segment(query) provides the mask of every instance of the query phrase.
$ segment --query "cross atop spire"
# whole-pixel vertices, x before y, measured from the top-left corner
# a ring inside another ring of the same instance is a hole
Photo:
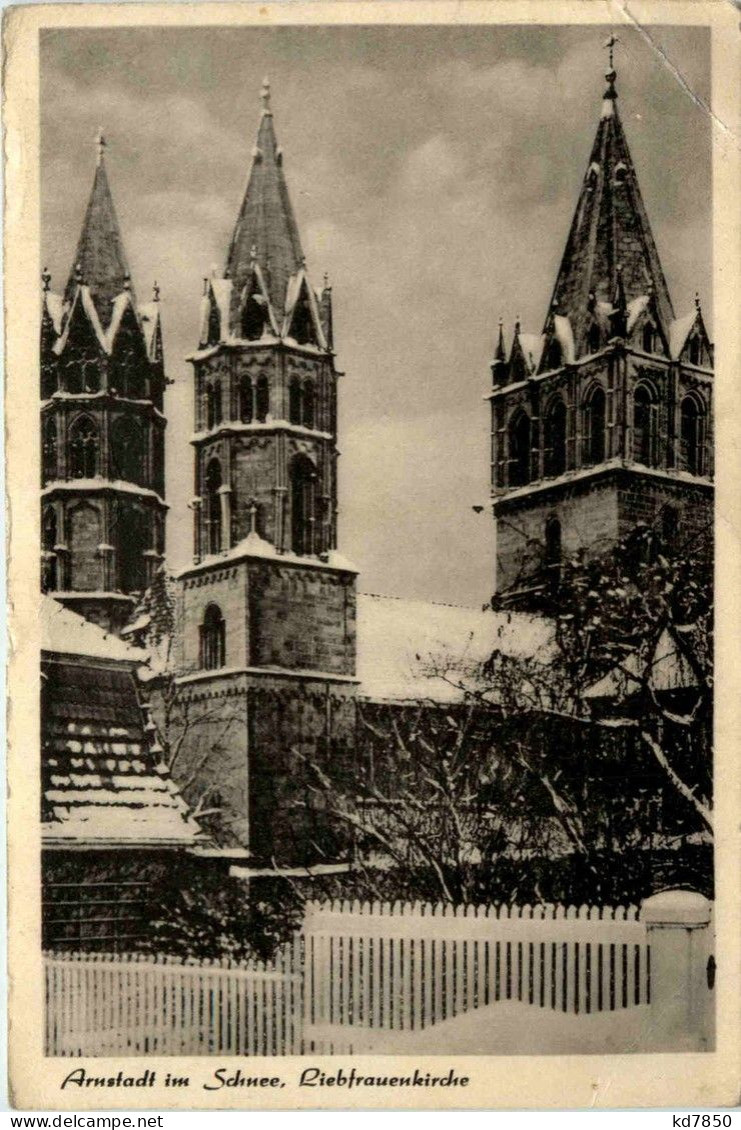
[[[97,152],[97,165],[99,166],[103,164],[105,151],[107,144],[103,132],[102,127],[100,127],[97,135],[95,141]]]

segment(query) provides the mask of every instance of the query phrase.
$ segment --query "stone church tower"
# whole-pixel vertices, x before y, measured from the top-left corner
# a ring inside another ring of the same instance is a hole
[[[42,549],[42,587],[65,605],[109,631],[118,631],[127,621],[138,595],[146,588],[164,555],[164,475],[165,419],[163,415],[164,367],[157,285],[152,305],[140,306],[135,297],[107,176],[101,135],[93,184],[70,275],[63,295],[51,293],[49,272],[44,272],[41,329]]]
[[[287,188],[266,81],[262,93],[262,111],[247,187],[226,257],[223,276],[205,279],[199,347],[190,359],[194,367],[194,565],[181,573],[181,619],[179,669],[192,717],[210,717],[182,761],[189,764],[209,742],[217,761],[203,768],[203,779],[211,788],[216,778],[222,838],[243,844],[256,858],[290,854],[290,827],[276,828],[277,807],[291,823],[291,787],[304,757],[314,757],[335,740],[355,686],[355,569],[337,553],[337,372],[333,347],[331,291],[327,283],[317,291],[310,281]]]
[[[505,606],[533,606],[564,555],[582,548],[588,553],[601,552],[640,523],[650,525],[665,542],[690,538],[712,540],[712,415],[713,353],[697,298],[690,314],[676,318],[619,115],[611,46],[600,119],[542,335],[524,334],[517,322],[510,348],[506,349],[501,323],[492,369],[491,413],[493,510],[497,528],[497,597]]]

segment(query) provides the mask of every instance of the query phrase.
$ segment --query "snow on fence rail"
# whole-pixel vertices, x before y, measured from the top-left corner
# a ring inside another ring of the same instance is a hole
[[[491,906],[337,901],[307,904],[303,930],[268,963],[190,960],[123,954],[46,953],[46,1048],[49,1055],[202,1054],[278,1055],[348,1051],[356,1030],[418,1031],[476,1008],[506,1001],[583,1016],[650,1003],[650,953],[646,928],[635,907]]]
[[[190,959],[184,961],[160,955],[123,954],[51,953],[44,954],[46,988],[45,1046],[47,1055],[128,1055],[151,1054],[174,1055],[287,1055],[300,1053],[302,1005],[300,938],[282,948],[271,963]]]
[[[304,926],[306,1022],[304,1032],[308,1051],[349,1051],[345,1039],[353,1028],[417,1031],[476,1008],[505,1000],[583,1016],[650,1003],[650,953],[646,928],[635,907],[490,906],[338,902],[308,904]]]

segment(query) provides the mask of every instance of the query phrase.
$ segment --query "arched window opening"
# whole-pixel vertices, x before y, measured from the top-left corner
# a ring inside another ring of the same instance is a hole
[[[605,413],[606,399],[604,390],[598,386],[592,390],[585,403],[584,412],[584,460],[587,465],[592,465],[602,462],[605,457]]]
[[[701,343],[698,335],[694,335],[690,340],[689,345],[689,360],[692,365],[699,365],[701,362]]]
[[[222,421],[222,392],[220,383],[216,383],[213,388],[213,426],[219,425]]]
[[[649,321],[643,326],[642,337],[642,347],[644,352],[653,354],[655,345],[655,330],[653,325]]]
[[[291,323],[291,335],[298,344],[307,344],[314,341],[314,327],[313,318],[308,298],[303,293],[296,304]]]
[[[292,551],[297,554],[312,554],[315,550],[314,528],[315,522],[316,488],[316,473],[313,463],[305,456],[298,454],[291,463],[290,474]]]
[[[256,404],[255,409],[256,413],[256,417],[259,422],[265,422],[270,410],[269,382],[267,376],[263,374],[258,377],[256,392]]]
[[[225,666],[225,622],[220,609],[217,605],[212,603],[207,606],[202,624],[200,626],[200,665],[202,669],[215,670]]]
[[[531,431],[530,420],[524,411],[519,411],[512,419],[509,426],[509,486],[522,486],[530,482],[531,474]]]
[[[145,448],[143,428],[140,420],[127,416],[115,419],[111,431],[111,461],[113,478],[124,481],[142,484],[144,480],[144,461]]]
[[[99,440],[97,427],[89,417],[85,416],[78,418],[72,425],[69,432],[69,457],[70,475],[74,478],[94,478],[98,472],[98,452]]]
[[[215,424],[215,412],[214,389],[211,384],[207,384],[205,391],[206,419],[206,428],[209,430],[213,428]]]
[[[554,336],[549,343],[546,366],[548,370],[554,370],[558,368],[562,365],[563,357],[561,345],[558,339]]]
[[[595,353],[599,351],[601,343],[601,337],[599,323],[593,322],[588,331],[588,348],[590,353]]]
[[[249,340],[256,340],[262,337],[265,317],[264,308],[253,294],[246,299],[242,312],[241,325],[242,338]]]
[[[124,593],[142,592],[146,587],[147,579],[144,552],[149,549],[149,525],[146,514],[135,507],[123,505],[119,509],[116,522],[116,555],[120,591]]]
[[[621,184],[625,182],[626,178],[626,167],[623,162],[619,162],[616,166],[614,172],[614,180],[616,184]]]
[[[303,390],[303,424],[308,428],[313,428],[315,424],[315,406],[314,387],[312,382],[309,380],[305,382]]]
[[[702,409],[696,398],[687,395],[681,402],[680,445],[681,464],[682,468],[693,474],[699,475],[703,473],[704,463],[703,453],[704,441],[704,418]]]
[[[563,474],[566,468],[566,407],[562,399],[558,396],[552,403],[547,413],[545,421],[545,474],[550,477]]]
[[[206,527],[208,552],[214,554],[221,551],[222,532],[221,515],[221,500],[220,489],[222,485],[222,479],[221,466],[218,459],[212,459],[207,466],[205,481],[206,487]]]
[[[302,402],[300,381],[296,376],[291,379],[289,390],[289,419],[291,423],[297,425],[301,423],[301,410]]]
[[[662,542],[665,549],[670,550],[676,548],[678,538],[679,526],[679,511],[677,507],[672,505],[666,505],[663,509],[661,517],[661,532]]]
[[[252,423],[254,413],[253,392],[253,386],[251,378],[248,374],[243,374],[240,379],[239,390],[239,415],[241,422],[247,424]]]
[[[553,517],[546,522],[545,533],[545,564],[552,578],[556,577],[560,571],[562,559],[562,536],[561,523],[557,518]]]
[[[42,457],[43,477],[45,482],[57,478],[57,464],[58,446],[56,421],[51,418],[46,421],[43,434]]]
[[[657,421],[657,405],[650,389],[645,385],[639,385],[634,391],[633,424],[633,460],[647,466],[653,466],[656,461]]]
[[[57,542],[57,520],[55,511],[53,507],[49,507],[44,511],[42,526],[42,591],[48,592],[57,590],[58,586],[56,546]]]

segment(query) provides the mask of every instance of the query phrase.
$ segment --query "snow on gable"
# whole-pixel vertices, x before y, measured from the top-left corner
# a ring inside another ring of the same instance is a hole
[[[573,363],[575,359],[575,349],[573,332],[570,320],[567,316],[561,315],[554,315],[554,333],[561,347],[563,358],[566,363]]]
[[[648,295],[641,295],[631,300],[627,305],[627,334],[631,333],[641,315],[646,309],[650,300]]]
[[[670,346],[670,355],[673,360],[677,360],[682,352],[688,337],[695,324],[698,315],[696,309],[691,313],[680,318],[673,320],[670,326],[669,342]]]
[[[46,292],[44,296],[45,307],[53,325],[55,331],[58,336],[61,333],[64,314],[64,301],[63,296],[52,292]]]
[[[360,681],[359,695],[375,701],[409,701],[413,700],[456,701],[462,697],[460,686],[474,680],[481,666],[497,650],[514,657],[548,660],[551,653],[552,629],[546,619],[521,613],[503,612],[386,597],[373,594],[357,594],[357,674]]]
[[[519,333],[519,339],[520,345],[523,355],[526,360],[529,369],[532,373],[537,370],[540,360],[544,344],[545,338],[543,334]]]
[[[143,333],[144,333],[147,355],[151,358],[153,350],[153,345],[159,321],[159,303],[148,304],[140,305],[139,310]]]

